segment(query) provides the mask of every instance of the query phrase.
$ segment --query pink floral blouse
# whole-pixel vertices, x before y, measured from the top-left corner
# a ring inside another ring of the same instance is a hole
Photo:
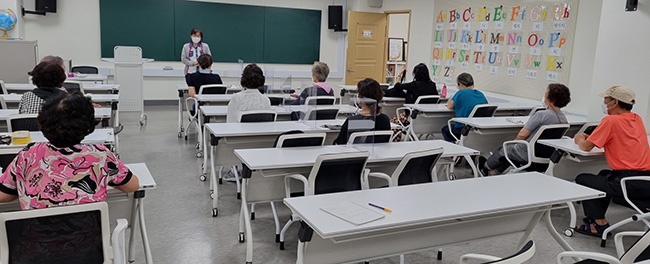
[[[79,144],[69,148],[58,148],[49,143],[40,142],[27,145],[23,150],[19,152],[14,160],[0,177],[0,191],[9,194],[18,195],[22,209],[31,209],[106,201],[106,186],[117,186],[125,184],[131,179],[132,173],[112,152],[102,145],[95,145]]]

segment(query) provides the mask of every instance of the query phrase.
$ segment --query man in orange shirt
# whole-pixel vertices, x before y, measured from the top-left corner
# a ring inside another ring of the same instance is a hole
[[[589,151],[595,147],[604,148],[606,160],[611,170],[603,170],[596,175],[584,173],[577,176],[576,183],[605,192],[607,197],[590,200],[582,201],[585,216],[583,225],[575,230],[580,233],[600,237],[609,224],[605,216],[606,211],[611,200],[617,203],[625,203],[620,182],[622,178],[630,176],[639,176],[643,175],[650,176],[650,148],[648,144],[648,139],[642,118],[631,111],[635,101],[635,92],[623,86],[614,86],[597,95],[604,97],[603,111],[606,115],[591,135],[579,134],[575,136],[574,141],[582,150]],[[640,208],[647,210],[650,206],[650,182],[644,181],[634,181],[627,184],[628,197]]]

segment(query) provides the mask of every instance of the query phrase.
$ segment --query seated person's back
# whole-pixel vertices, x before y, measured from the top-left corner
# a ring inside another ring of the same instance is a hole
[[[293,105],[300,105],[305,104],[306,98],[312,96],[334,96],[334,92],[330,85],[325,82],[329,74],[329,68],[327,64],[323,62],[315,62],[311,70],[313,83],[310,87],[304,88],[300,94],[292,104]]]
[[[233,96],[228,105],[227,116],[227,122],[239,122],[239,116],[243,111],[260,110],[266,110],[271,109],[271,104],[268,97],[260,93],[258,88],[264,86],[265,78],[261,69],[255,64],[250,64],[244,68],[241,79],[241,86],[245,89]]]
[[[460,73],[457,77],[458,90],[451,99],[447,102],[447,109],[453,109],[455,113],[455,117],[468,117],[476,105],[483,104],[487,104],[487,100],[482,92],[474,89],[474,81],[472,76],[467,73]],[[455,140],[454,136],[459,139],[461,131],[464,126],[462,123],[454,123],[451,133],[448,126],[444,126],[441,131],[443,136],[446,141],[454,142]]]
[[[213,72],[211,68],[213,62],[211,55],[207,54],[203,54],[199,56],[198,61],[200,68],[197,72],[189,74],[185,76],[188,87],[188,94],[193,97],[196,94],[198,94],[199,90],[202,85],[215,84],[223,84],[223,82],[219,75]]]
[[[389,117],[381,112],[381,107],[377,104],[382,101],[383,93],[378,82],[372,79],[368,78],[359,82],[357,86],[360,99],[359,105],[361,106],[361,113],[347,118],[342,126],[338,136],[335,140],[333,144],[346,144],[351,134],[355,132],[374,131],[390,130],[391,128]],[[390,141],[390,136],[377,136],[365,141],[364,143],[381,143]]]
[[[33,82],[37,88],[23,94],[19,103],[18,110],[19,114],[38,114],[40,111],[44,102],[50,98],[55,96],[61,93],[65,93],[65,90],[61,89],[66,77],[63,67],[55,63],[46,61],[38,64],[31,72]]]
[[[414,67],[413,72],[414,80],[409,83],[403,83],[399,82],[406,71],[406,69],[400,73],[398,77],[397,76],[398,81],[392,89],[387,90],[385,96],[390,97],[400,97],[405,98],[405,104],[414,104],[418,97],[426,95],[438,95],[436,84],[431,80],[427,66],[423,62]]]

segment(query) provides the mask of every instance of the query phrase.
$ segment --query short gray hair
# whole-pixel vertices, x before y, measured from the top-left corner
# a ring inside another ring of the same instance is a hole
[[[65,70],[65,65],[64,61],[61,57],[52,55],[48,55],[48,56],[43,57],[40,62],[44,62],[51,63],[62,66]]]
[[[330,72],[330,70],[327,64],[323,62],[315,62],[312,67],[311,70],[312,76],[316,77],[317,81],[320,82],[325,82]]]

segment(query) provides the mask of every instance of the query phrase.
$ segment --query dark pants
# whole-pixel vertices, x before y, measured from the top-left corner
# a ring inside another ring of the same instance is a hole
[[[448,125],[446,125],[442,128],[441,132],[445,141],[452,142],[456,142],[456,140],[452,135],[449,130],[449,129]],[[455,127],[456,126],[452,127],[453,136],[454,134],[456,137],[456,138],[460,139],[461,131],[462,131],[462,127]]]
[[[485,166],[490,170],[495,170],[501,173],[503,172],[511,166],[509,162],[507,161],[503,147],[499,147],[487,160]],[[514,148],[510,147],[508,149],[508,155],[511,161],[512,161],[518,166],[521,164],[525,164],[529,161],[525,160],[522,160],[519,156],[514,153]]]
[[[624,198],[620,181],[622,178],[630,176],[650,176],[650,172],[638,171],[618,171],[602,170],[596,175],[588,173],[579,174],[576,178],[576,183],[585,186],[602,191],[606,193],[606,197],[582,201],[585,216],[597,219],[604,219],[610,201],[627,206],[629,205]],[[650,182],[646,181],[633,181],[627,183],[627,188],[628,196],[633,203],[643,211],[647,211],[650,206]]]

